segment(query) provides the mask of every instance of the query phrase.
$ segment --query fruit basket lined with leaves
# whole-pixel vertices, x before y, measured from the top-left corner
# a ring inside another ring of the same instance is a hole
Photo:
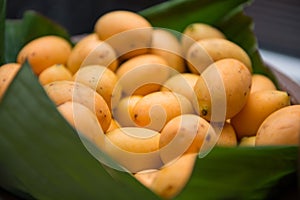
[[[96,152],[99,157],[105,158],[108,163],[110,158],[87,141],[83,144],[82,139],[73,128],[58,111],[56,107],[48,96],[29,64],[25,63],[17,74],[7,90],[0,103],[0,141],[1,145],[0,158],[1,176],[0,185],[4,190],[24,199],[150,199],[160,199],[160,197],[144,186],[129,173],[110,168],[98,161],[86,148],[86,144]],[[183,189],[174,199],[258,199],[274,198],[296,182],[297,171],[298,147],[294,146],[260,146],[258,147],[215,147],[203,158],[197,158],[190,177]],[[299,104],[298,86],[266,65],[260,57],[257,44],[253,30],[253,21],[243,13],[243,7],[251,2],[246,0],[185,1],[181,0],[172,0],[152,7],[140,12],[154,27],[161,27],[181,32],[191,23],[201,22],[215,26],[223,32],[227,38],[242,47],[250,57],[252,62],[253,72],[266,75],[276,82],[278,86],[288,91],[292,98],[294,104]],[[17,20],[11,20],[5,19],[5,0],[0,0],[1,12],[0,21],[0,63],[16,62],[17,55],[23,46],[35,38],[46,35],[58,35],[71,42],[72,39],[65,29],[46,18],[32,11],[25,12],[23,19]]]

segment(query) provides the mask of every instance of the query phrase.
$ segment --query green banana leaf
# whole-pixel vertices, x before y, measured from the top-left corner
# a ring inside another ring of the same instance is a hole
[[[22,199],[144,199],[160,199],[158,197],[133,178],[130,174],[109,168],[102,164],[87,151],[76,132],[63,118],[57,111],[55,106],[47,96],[27,62],[17,75],[0,103],[0,187]],[[266,199],[281,190],[272,190],[287,177],[295,176],[297,169],[297,161],[298,147],[290,147],[221,148],[216,146],[206,157],[197,159],[192,176],[185,188],[175,199]],[[178,0],[171,0],[140,12],[144,16],[150,20],[153,25],[180,31],[188,24],[192,22],[205,22],[219,27],[226,35],[230,39],[241,45],[251,57],[254,67],[254,71],[270,75],[260,58],[255,37],[252,31],[253,21],[242,13],[243,5],[248,4],[249,0],[192,0],[188,1]],[[18,51],[25,43],[36,37],[47,34],[56,34],[61,35],[69,39],[67,32],[56,24],[34,12],[29,12],[22,20],[14,21],[6,20],[5,31],[5,39],[0,42],[5,45],[5,51],[1,51],[0,58],[4,57],[6,62],[14,61]],[[0,16],[0,28],[4,23],[4,18]],[[0,5],[5,6],[5,0],[0,0]],[[294,183],[288,179],[289,185]],[[21,27],[27,27],[24,31]],[[31,27],[33,22],[35,28]],[[5,10],[2,6],[1,10]]]
[[[4,46],[4,41],[5,27],[5,23],[4,23],[6,15],[6,8],[5,10],[6,5],[6,1],[0,1],[0,42],[1,40],[0,47],[0,65],[1,65],[5,63],[4,52],[5,51]]]
[[[216,148],[206,157],[197,161],[192,177],[187,185],[180,195],[175,199],[198,199],[198,198],[207,200],[226,199],[236,200],[257,199],[265,199],[276,192],[270,189],[281,179],[289,175],[296,177],[295,172],[297,168],[297,158],[298,150],[294,147],[269,147],[243,148]],[[284,192],[283,188],[279,188],[278,192]]]

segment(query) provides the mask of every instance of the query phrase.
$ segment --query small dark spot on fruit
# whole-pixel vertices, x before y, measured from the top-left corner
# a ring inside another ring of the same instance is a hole
[[[2,82],[6,82],[6,80],[8,79],[4,78],[3,77]]]
[[[168,185],[166,189],[166,191],[172,191],[173,187],[172,185]]]
[[[210,141],[211,137],[211,135],[207,135],[206,137],[206,141]]]
[[[244,96],[248,95],[247,94],[247,92],[244,92]]]
[[[187,130],[183,127],[181,127],[180,130],[182,132],[186,131]]]
[[[104,58],[108,56],[109,52],[108,51],[104,51],[103,53],[102,51],[100,55],[99,53],[99,58],[103,59]]]
[[[197,57],[198,51],[199,53],[198,49],[195,49],[195,50],[191,52],[191,56],[192,58]]]
[[[203,109],[202,108],[201,113],[204,117],[205,116],[208,114],[207,110]]]
[[[134,115],[135,120],[138,116],[138,114],[134,114]]]

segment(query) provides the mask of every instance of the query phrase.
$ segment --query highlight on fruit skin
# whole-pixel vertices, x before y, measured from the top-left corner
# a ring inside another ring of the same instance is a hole
[[[241,138],[240,143],[239,141],[239,146],[242,147],[255,147],[255,144],[256,136],[252,136],[248,137],[245,137]]]

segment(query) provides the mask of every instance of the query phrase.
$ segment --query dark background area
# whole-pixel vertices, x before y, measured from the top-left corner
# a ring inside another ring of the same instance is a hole
[[[72,35],[82,33],[91,32],[94,24],[99,17],[105,13],[112,10],[121,9],[125,9],[129,10],[136,11],[142,10],[153,5],[166,1],[167,0],[7,0],[7,18],[21,18],[25,10],[32,9],[38,11],[48,17],[59,23],[66,28],[67,28]]]
[[[42,0],[7,0],[7,18],[21,18],[24,12],[29,9],[35,10],[57,22],[63,26],[73,35],[89,32],[91,32],[98,17],[109,11],[117,9],[126,9],[134,11],[138,11],[164,1],[166,0],[83,0]],[[259,43],[259,47],[265,49],[293,56],[300,57],[300,1],[298,0],[255,0],[250,7],[245,8],[246,13],[254,19],[255,25],[255,32]]]

